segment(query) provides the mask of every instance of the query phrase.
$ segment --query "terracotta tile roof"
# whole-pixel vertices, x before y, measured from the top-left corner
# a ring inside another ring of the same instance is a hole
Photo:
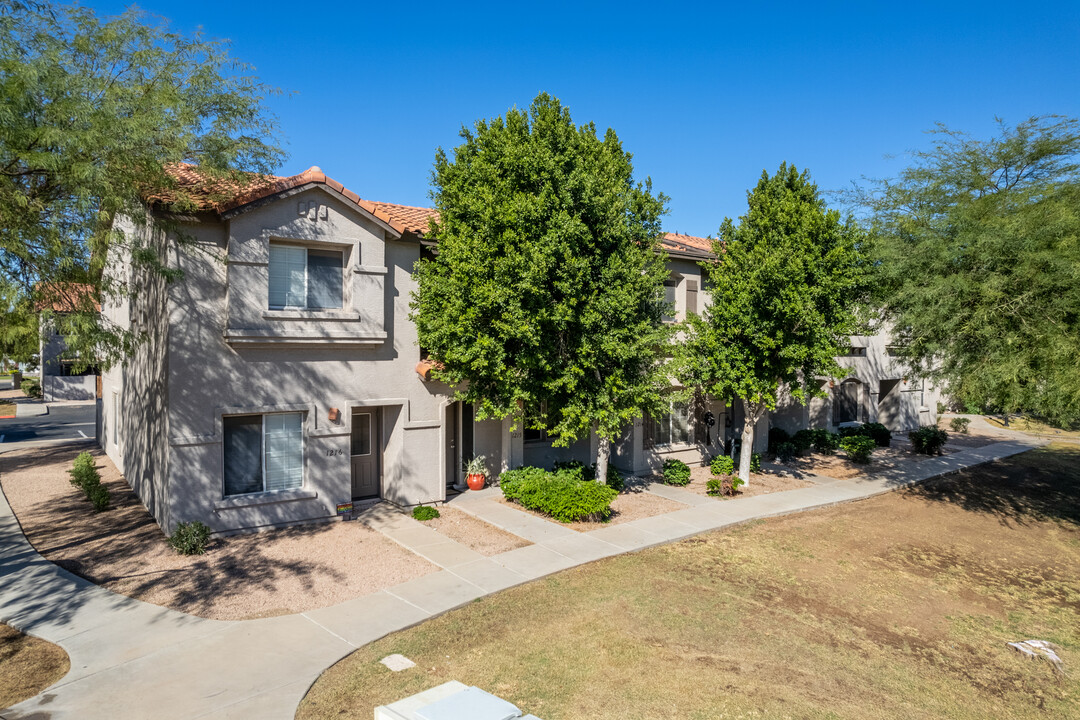
[[[711,256],[713,254],[712,249],[712,240],[705,238],[677,233],[666,233],[661,241],[662,247],[669,252],[680,253],[690,253],[696,255],[706,254]]]
[[[101,307],[94,288],[91,284],[59,282],[39,282],[34,287],[35,309],[39,311],[46,310],[61,312],[88,311],[91,307],[100,313]]]
[[[194,165],[183,163],[169,167],[166,171],[177,181],[177,188],[148,193],[148,200],[161,203],[180,203],[181,207],[190,204],[196,210],[223,213],[271,196],[310,184],[322,184],[337,192],[399,233],[423,234],[428,228],[428,218],[437,216],[433,210],[364,200],[314,165],[298,175],[283,176],[247,174],[247,180],[209,179]]]
[[[384,215],[390,222],[397,223],[410,232],[419,235],[429,231],[429,220],[438,221],[438,212],[431,208],[427,208],[372,201],[371,204],[376,214]]]
[[[147,199],[165,203],[192,203],[197,210],[224,213],[264,198],[309,184],[324,184],[400,233],[423,235],[429,230],[429,220],[438,221],[438,211],[428,208],[366,200],[323,173],[316,165],[294,176],[246,175],[251,180],[237,182],[221,179],[208,180],[196,165],[178,163],[167,170],[177,182],[177,188],[154,193]],[[661,242],[663,249],[671,253],[699,256],[712,254],[712,240],[678,233],[666,233]]]

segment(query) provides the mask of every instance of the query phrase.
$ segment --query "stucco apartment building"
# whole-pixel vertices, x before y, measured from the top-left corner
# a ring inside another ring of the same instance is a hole
[[[109,270],[139,289],[133,297],[101,309],[110,322],[142,332],[147,338],[135,355],[102,374],[98,438],[104,448],[166,532],[182,521],[200,520],[220,532],[329,519],[346,503],[382,499],[404,506],[443,500],[461,478],[462,460],[485,455],[490,475],[521,465],[549,466],[557,460],[593,461],[597,438],[584,438],[566,448],[556,448],[544,434],[506,420],[476,420],[471,407],[452,400],[452,389],[431,378],[431,364],[422,360],[415,327],[408,318],[414,264],[434,249],[425,235],[433,210],[364,200],[314,167],[300,174],[250,186],[223,201],[207,199],[193,214],[180,218],[187,241],[184,248],[154,225],[122,228],[158,248],[171,266],[183,271],[183,279],[170,284],[131,267],[121,256],[113,259]],[[664,417],[638,419],[614,447],[613,464],[626,473],[644,473],[672,455],[692,463],[722,451],[724,440],[738,435],[742,417],[717,398],[691,407],[675,403]],[[673,322],[700,310],[705,299],[699,263],[712,257],[707,239],[669,233],[662,244],[669,258],[668,300],[674,304]],[[902,375],[888,367],[889,379],[859,364],[886,349],[872,338],[864,340],[867,355],[850,358],[862,384],[878,392]],[[795,408],[782,412],[784,424],[832,424],[834,403],[825,402],[801,418]],[[858,396],[860,419],[877,419],[880,403],[871,392]],[[192,167],[177,169],[178,179],[195,187],[202,181]],[[905,408],[895,412],[897,430],[918,413]],[[705,412],[714,413],[714,427],[701,422]],[[763,448],[769,421],[764,420],[759,435]]]

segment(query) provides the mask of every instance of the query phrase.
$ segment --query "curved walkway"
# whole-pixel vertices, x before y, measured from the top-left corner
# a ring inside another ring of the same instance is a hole
[[[869,497],[952,471],[1014,455],[1047,443],[1039,440],[1017,439],[934,458],[889,472],[749,498],[704,502],[670,513],[581,533],[495,503],[489,491],[463,494],[452,505],[532,541],[532,545],[483,559],[448,547],[437,550],[423,527],[389,513],[380,528],[400,543],[440,555],[443,570],[339,605],[289,616],[233,622],[202,619],[114,594],[46,562],[27,542],[7,502],[0,491],[0,619],[16,628],[60,645],[70,654],[71,670],[64,679],[37,696],[0,713],[3,720],[94,720],[228,718],[290,720],[308,688],[324,669],[362,645],[493,592],[593,560],[764,517],[812,509]]]

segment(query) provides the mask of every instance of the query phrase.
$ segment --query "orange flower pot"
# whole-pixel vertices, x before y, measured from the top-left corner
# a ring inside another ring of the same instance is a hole
[[[485,476],[482,474],[468,474],[466,481],[470,490],[480,490],[484,488],[485,484]]]

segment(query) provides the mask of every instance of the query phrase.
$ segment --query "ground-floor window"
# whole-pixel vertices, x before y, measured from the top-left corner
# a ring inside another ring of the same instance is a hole
[[[303,413],[277,413],[275,414],[231,416],[223,417],[224,473],[224,492],[226,496],[260,492],[301,488],[303,481]]]
[[[692,443],[692,429],[690,419],[690,409],[687,402],[669,401],[668,411],[655,418],[646,416],[645,421],[645,443],[646,447],[687,444]]]

